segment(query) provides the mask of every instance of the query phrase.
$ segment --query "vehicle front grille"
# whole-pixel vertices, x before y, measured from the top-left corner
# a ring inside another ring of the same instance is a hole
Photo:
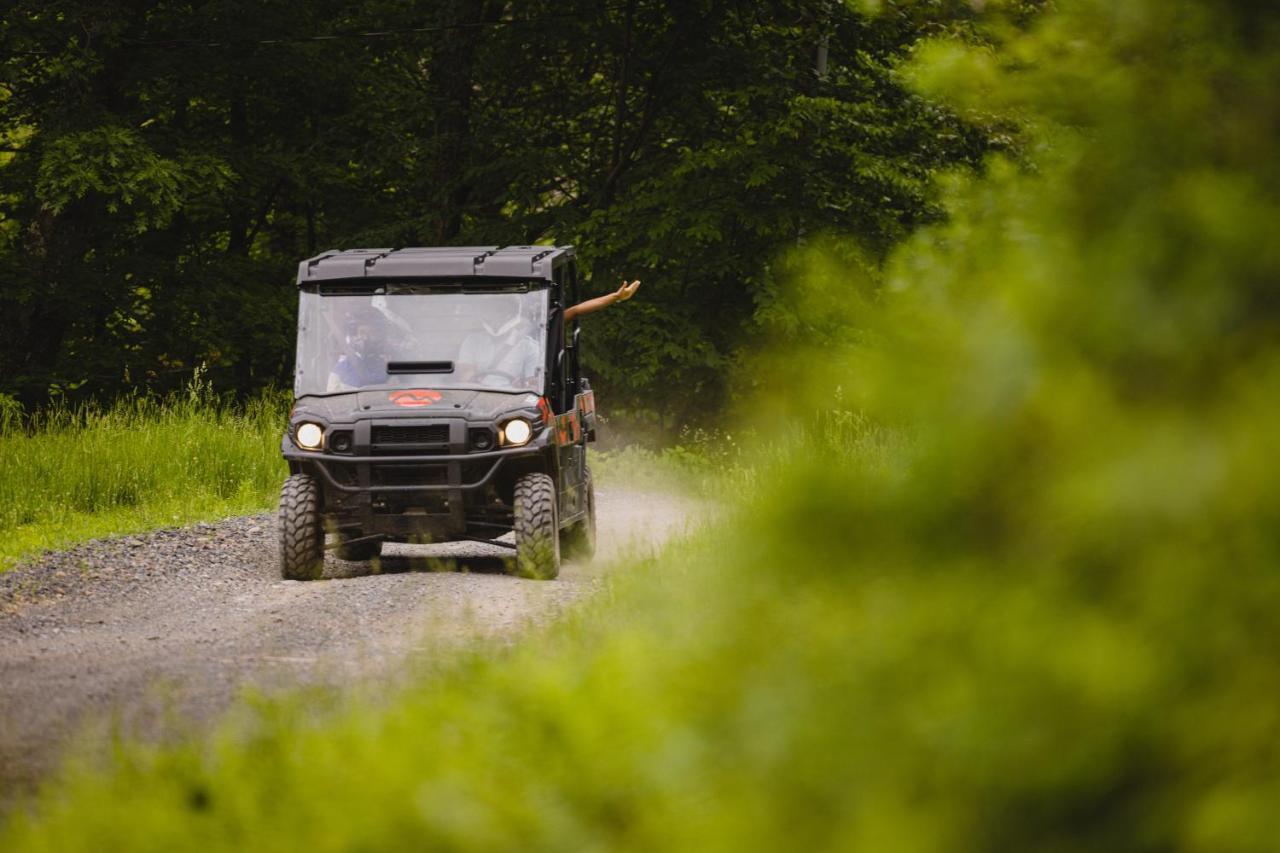
[[[449,424],[431,424],[420,426],[397,426],[377,425],[372,428],[371,441],[373,445],[392,444],[414,444],[445,443],[449,442]]]

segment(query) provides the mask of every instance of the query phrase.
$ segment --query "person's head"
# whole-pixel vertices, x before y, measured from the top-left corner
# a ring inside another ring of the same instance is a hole
[[[348,319],[346,334],[346,342],[348,349],[348,355],[358,358],[367,358],[380,355],[384,351],[385,335],[385,322],[371,314],[357,314]]]
[[[491,334],[498,335],[504,334],[519,324],[522,317],[522,300],[516,294],[504,294],[491,298],[490,302],[486,307],[486,316],[485,323]]]

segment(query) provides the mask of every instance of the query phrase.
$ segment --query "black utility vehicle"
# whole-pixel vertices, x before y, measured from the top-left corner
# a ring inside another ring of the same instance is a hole
[[[294,405],[281,449],[291,472],[283,487],[280,509],[282,573],[291,580],[319,577],[326,548],[351,561],[378,557],[383,542],[474,540],[515,548],[509,569],[525,577],[552,578],[558,574],[562,551],[589,558],[595,545],[595,507],[586,444],[594,438],[594,397],[580,373],[577,322],[565,329],[564,311],[578,296],[573,247],[522,246],[385,249],[329,251],[299,264],[300,311]],[[514,530],[514,545],[494,540]]]

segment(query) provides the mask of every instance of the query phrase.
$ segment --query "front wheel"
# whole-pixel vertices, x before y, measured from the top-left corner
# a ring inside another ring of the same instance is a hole
[[[539,472],[522,475],[516,482],[514,498],[514,537],[517,550],[516,559],[508,564],[511,571],[522,577],[537,579],[552,579],[558,576],[560,565],[560,543],[558,525],[557,497],[554,483],[548,475]]]
[[[282,489],[279,509],[280,549],[282,577],[291,580],[313,580],[320,577],[324,563],[324,536],[320,514],[320,487],[311,475],[299,473],[288,476]]]

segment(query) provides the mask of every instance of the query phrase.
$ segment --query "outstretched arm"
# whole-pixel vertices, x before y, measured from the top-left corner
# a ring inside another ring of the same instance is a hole
[[[640,285],[640,281],[636,280],[628,283],[624,280],[618,290],[609,294],[582,302],[567,309],[565,313],[565,322],[572,321],[575,317],[597,311],[610,305],[630,299],[635,293]]]

